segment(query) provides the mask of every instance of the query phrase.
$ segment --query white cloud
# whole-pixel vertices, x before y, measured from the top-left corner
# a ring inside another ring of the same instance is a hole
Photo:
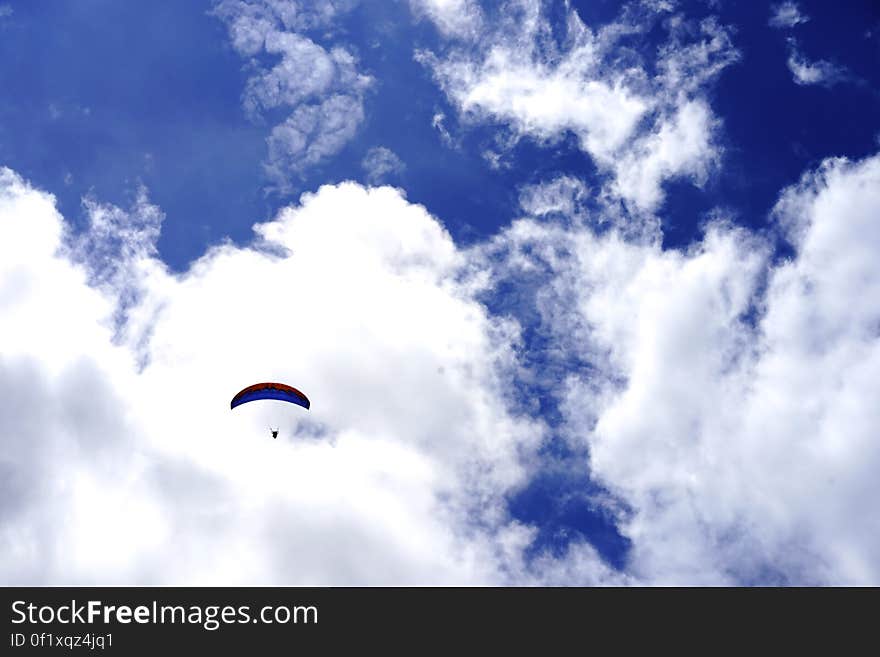
[[[2,4],[0,7],[0,21],[13,15],[14,11],[12,7],[8,4]]]
[[[804,23],[809,21],[809,17],[801,13],[797,3],[790,1],[786,1],[772,7],[772,14],[769,20],[769,25],[776,28],[792,28],[799,24]]]
[[[353,58],[343,50],[337,49],[330,52],[306,38],[295,34],[276,32],[269,32],[265,40],[265,48],[268,53],[277,54],[282,58],[274,68],[249,79],[244,97],[245,106],[249,113],[258,116],[262,111],[282,106],[295,106],[309,98],[321,96],[336,88],[336,84],[356,82],[357,78]]]
[[[656,63],[660,73],[657,77],[658,93],[665,95],[667,104],[679,103],[698,98],[700,91],[726,68],[740,60],[740,54],[733,45],[729,31],[713,18],[704,19],[698,25],[678,17],[668,22],[670,39],[659,51],[659,56]]]
[[[472,62],[465,60],[441,61],[423,54],[422,59],[432,65],[447,93],[470,120],[478,120],[489,117],[511,122],[519,131],[545,140],[555,138],[561,131],[572,130],[579,138],[583,148],[600,158],[607,159],[634,129],[635,124],[647,109],[644,101],[630,92],[620,81],[608,83],[584,78],[584,68],[598,64],[590,63],[589,49],[585,46],[560,65],[545,65],[526,54],[513,49],[495,48],[477,70]]]
[[[870,502],[878,497],[880,409],[876,403],[880,390],[880,217],[880,155],[855,163],[833,159],[782,194],[773,214],[797,250],[793,259],[773,265],[764,239],[719,221],[708,226],[704,240],[685,253],[661,250],[657,242],[628,243],[613,230],[602,237],[585,228],[520,220],[494,242],[495,260],[505,254],[496,273],[510,283],[535,280],[535,270],[544,270],[542,286],[535,293],[543,330],[551,334],[562,361],[589,361],[588,375],[572,373],[556,391],[564,410],[568,440],[589,446],[592,476],[607,487],[628,511],[617,514],[619,529],[633,542],[626,573],[641,582],[663,584],[793,583],[798,584],[876,584],[880,579],[880,528]]]
[[[320,102],[299,105],[284,122],[274,127],[268,139],[269,158],[266,167],[269,176],[283,187],[291,171],[299,171],[316,164],[336,153],[355,135],[358,126],[363,119],[363,108],[360,100],[351,96],[342,94],[331,96]]]
[[[527,214],[534,216],[542,216],[552,214],[558,214],[571,217],[579,213],[580,207],[589,195],[589,191],[585,184],[580,180],[571,176],[564,175],[544,183],[526,186],[520,190],[520,205]]]
[[[697,25],[676,14],[664,22],[670,34],[668,42],[658,50],[656,62],[644,63],[622,40],[640,36],[671,9],[665,3],[637,11],[628,5],[618,20],[594,32],[569,8],[563,36],[555,35],[539,3],[521,0],[506,3],[499,13],[498,25],[484,29],[472,45],[451,46],[441,54],[420,51],[416,58],[430,68],[442,89],[468,122],[504,122],[518,137],[529,137],[550,146],[559,142],[567,133],[575,136],[580,148],[594,160],[600,170],[615,176],[606,192],[619,196],[636,210],[654,211],[663,200],[662,183],[670,178],[687,177],[700,185],[720,153],[710,128],[718,124],[702,94],[704,86],[738,58],[726,29],[710,18]],[[621,161],[639,159],[652,144],[656,151],[645,178],[630,176],[636,164],[620,165]],[[695,125],[681,123],[693,118]]]
[[[389,187],[368,190],[351,183],[323,188],[256,229],[260,237],[254,247],[217,246],[181,275],[172,275],[149,255],[160,214],[142,194],[129,213],[91,201],[92,233],[76,254],[121,253],[120,263],[107,269],[104,257],[78,265],[69,255],[65,226],[50,198],[5,169],[0,177],[0,315],[0,386],[15,412],[3,414],[0,424],[0,469],[3,475],[0,533],[0,580],[9,583],[245,583],[290,584],[497,583],[524,569],[520,556],[532,533],[508,518],[502,495],[526,481],[526,456],[543,436],[540,423],[510,414],[506,371],[515,365],[516,326],[492,316],[473,298],[479,286],[463,271],[464,257],[437,221]],[[278,378],[303,388],[313,400],[311,411],[271,402],[228,410],[230,396],[249,382]],[[112,322],[118,298],[134,281],[140,292],[120,334]],[[272,441],[265,427],[280,423],[280,439]]]
[[[711,169],[717,164],[720,154],[719,148],[707,148],[713,141],[713,133],[717,122],[708,106],[702,100],[686,101],[677,108],[673,116],[659,123],[657,130],[635,140],[631,148],[614,163],[615,179],[614,186],[618,195],[631,201],[640,209],[651,209],[657,207],[663,199],[661,183],[668,178],[688,175],[697,185],[705,182]]]
[[[809,61],[800,51],[794,39],[789,39],[789,56],[787,60],[787,65],[793,76],[795,83],[803,86],[816,84],[821,86],[830,87],[848,78],[847,73],[845,69],[825,60]]]
[[[472,38],[476,36],[480,30],[484,19],[479,4],[472,0],[409,0],[410,7],[416,17],[428,17],[441,33],[449,37]]]
[[[432,127],[437,130],[444,144],[449,147],[454,147],[455,143],[450,133],[445,125],[446,116],[443,112],[437,111],[432,117]]]
[[[275,126],[267,140],[269,153],[265,168],[270,178],[281,192],[291,191],[291,179],[306,169],[336,154],[355,134],[364,117],[363,98],[373,79],[358,72],[355,57],[341,46],[326,49],[306,36],[302,31],[329,26],[335,17],[355,7],[356,2],[297,3],[268,0],[250,2],[224,0],[216,5],[214,12],[227,23],[233,45],[242,56],[250,57],[256,72],[249,78],[243,97],[243,104],[248,115],[257,120],[275,108],[290,108],[291,113],[285,121]],[[270,67],[257,65],[259,58],[267,56],[278,61]]]
[[[375,185],[389,177],[400,175],[406,168],[404,163],[394,152],[387,148],[382,146],[372,148],[367,152],[361,163],[361,165],[367,175],[367,179],[369,183]]]
[[[27,188],[9,169],[0,169],[0,228],[4,236],[0,243],[0,333],[0,387],[6,396],[7,411],[0,415],[0,463],[3,491],[0,503],[0,553],[0,581],[75,581],[74,573],[58,568],[58,559],[75,558],[70,538],[79,518],[63,513],[83,464],[114,482],[124,481],[127,473],[113,468],[129,427],[125,412],[120,412],[123,390],[129,388],[133,363],[128,351],[113,344],[112,316],[116,303],[87,284],[87,271],[61,255],[67,231],[54,209],[52,197]],[[124,483],[109,490],[124,492]],[[106,571],[95,573],[98,578],[109,576]]]
[[[521,219],[491,241],[462,252],[434,218],[390,187],[367,189],[352,183],[322,188],[256,229],[258,240],[251,247],[217,246],[181,275],[171,275],[152,255],[161,215],[141,191],[128,213],[90,199],[91,234],[72,242],[50,196],[33,189],[7,169],[0,173],[0,387],[12,412],[0,417],[0,580],[9,583],[227,583],[310,584],[473,583],[769,583],[873,584],[880,581],[880,530],[871,503],[877,496],[880,359],[880,155],[856,163],[833,159],[781,195],[773,217],[796,251],[792,259],[773,264],[765,239],[717,220],[707,226],[705,238],[686,252],[661,250],[658,239],[626,240],[614,226],[598,234],[585,222],[556,221],[553,216],[581,212],[582,184],[564,178],[523,190],[523,207],[542,219]],[[614,495],[608,511],[632,546],[623,572],[609,568],[588,545],[573,540],[563,556],[522,557],[535,531],[510,519],[503,497],[528,482],[531,456],[545,433],[541,422],[511,412],[511,384],[522,377],[535,377],[561,404],[564,438],[589,450],[591,475]],[[553,345],[535,372],[517,360],[518,327],[476,301],[500,282],[512,283]],[[251,381],[278,378],[308,391],[312,410],[254,404],[228,411],[230,394]],[[113,319],[122,293],[139,290],[119,332]],[[282,426],[277,442],[266,434],[269,423]]]
[[[276,26],[287,32],[301,32],[331,27],[334,20],[340,16],[351,11],[359,4],[359,0],[312,0],[305,2],[298,0],[216,0],[213,13],[228,22],[234,45],[248,54],[256,54],[262,47],[261,43],[267,33],[272,32]]]

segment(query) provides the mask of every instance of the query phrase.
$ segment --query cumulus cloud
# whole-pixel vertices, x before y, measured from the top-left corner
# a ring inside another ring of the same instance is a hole
[[[249,58],[254,72],[248,81],[243,96],[243,106],[251,119],[260,120],[273,110],[288,108],[291,112],[287,119],[273,128],[268,139],[267,175],[281,192],[291,191],[291,179],[310,167],[336,154],[355,134],[364,117],[363,100],[373,79],[358,72],[355,57],[342,47],[324,48],[305,35],[308,30],[331,25],[333,19],[354,7],[356,2],[335,2],[303,3],[268,0],[245,2],[238,0],[223,0],[215,6],[214,13],[226,22],[233,45],[241,55]],[[262,64],[265,59],[273,61],[273,65]]]
[[[2,580],[7,583],[19,581],[43,582],[76,581],[73,571],[66,574],[56,568],[58,556],[74,562],[87,558],[73,536],[92,532],[97,545],[109,534],[120,537],[107,546],[111,550],[129,535],[144,536],[151,520],[147,510],[140,526],[133,517],[107,513],[106,522],[119,523],[118,530],[107,527],[83,505],[75,516],[64,513],[64,501],[72,501],[77,480],[87,472],[102,472],[117,494],[124,497],[127,473],[113,468],[119,456],[119,440],[130,429],[124,412],[119,412],[120,393],[131,381],[132,361],[125,349],[113,344],[112,316],[116,303],[88,284],[88,271],[61,255],[67,231],[49,196],[29,189],[7,168],[0,172],[0,222],[4,235],[0,249],[0,339],[4,345],[0,357],[0,386],[9,397],[10,411],[0,415],[0,467],[3,484],[0,550],[3,554]],[[105,571],[95,571],[96,578],[107,578],[115,565],[110,561]],[[129,556],[134,565],[138,557],[133,551]],[[130,510],[145,511],[139,505]]]
[[[818,85],[830,87],[847,79],[847,72],[844,68],[825,60],[809,61],[799,49],[795,39],[789,39],[789,56],[787,60],[787,65],[793,76],[794,82],[799,85]]]
[[[394,152],[387,148],[382,146],[372,148],[367,152],[361,163],[361,165],[365,172],[369,183],[374,185],[378,184],[387,178],[400,175],[406,168],[404,163]]]
[[[629,240],[616,226],[599,233],[583,220],[585,188],[575,179],[560,178],[520,190],[526,216],[487,242],[461,250],[435,218],[390,187],[367,189],[352,183],[323,187],[256,229],[252,246],[216,246],[182,274],[170,274],[152,254],[162,215],[141,190],[128,211],[89,200],[91,230],[85,238],[71,237],[51,198],[4,169],[0,179],[0,340],[0,387],[15,412],[1,415],[0,579],[8,583],[190,583],[349,584],[430,583],[873,584],[880,580],[880,529],[870,504],[877,496],[880,359],[880,224],[880,154],[858,162],[831,159],[781,194],[772,218],[795,255],[774,262],[771,243],[716,216],[701,241],[685,251],[661,249],[659,239]],[[536,530],[510,519],[505,499],[526,484],[548,428],[513,397],[524,380],[556,398],[562,417],[554,432],[587,454],[591,477],[609,492],[599,500],[631,546],[620,570],[610,567],[584,541],[572,541],[562,554],[525,557]],[[309,392],[312,410],[252,404],[229,412],[227,399],[244,384],[266,379],[287,380]],[[540,330],[549,346],[537,362],[522,352],[521,329]],[[119,299],[131,288],[138,291],[118,328]],[[498,294],[495,315],[480,301]],[[266,435],[269,424],[282,428],[277,442]]]
[[[809,17],[801,13],[797,3],[790,1],[786,1],[772,7],[772,13],[769,22],[769,26],[777,28],[792,28],[799,24],[804,23],[809,21]]]
[[[782,194],[772,216],[797,255],[774,265],[770,243],[719,218],[707,225],[704,239],[686,252],[661,250],[658,242],[633,243],[613,231],[600,236],[587,228],[529,219],[518,221],[492,244],[497,275],[508,282],[540,283],[533,293],[540,329],[553,337],[560,361],[589,363],[583,372],[571,372],[555,390],[564,414],[567,439],[589,447],[591,474],[613,494],[618,528],[633,542],[625,572],[638,581],[663,584],[872,584],[880,580],[880,526],[869,504],[878,494],[880,412],[875,400],[880,392],[880,266],[876,257],[880,242],[880,155],[862,161],[830,160]]]
[[[717,124],[703,95],[704,86],[738,58],[727,30],[711,18],[696,24],[676,14],[664,21],[670,37],[651,63],[643,60],[622,41],[643,35],[673,8],[664,3],[624,9],[618,20],[595,31],[584,24],[575,10],[568,9],[562,36],[552,30],[541,3],[521,0],[504,3],[495,22],[464,45],[453,43],[442,53],[419,51],[416,58],[430,68],[442,89],[468,122],[505,123],[519,138],[528,137],[551,147],[569,134],[574,135],[581,150],[588,154],[603,171],[613,175],[608,191],[641,211],[654,211],[663,200],[662,183],[670,178],[685,177],[699,184],[705,179],[707,168],[721,156],[711,128]],[[634,176],[632,160],[642,158],[646,149],[653,150],[651,164]],[[682,120],[692,118],[698,123],[694,126],[682,124]],[[620,160],[631,161],[619,167]]]
[[[257,228],[258,239],[251,247],[218,246],[177,276],[152,259],[152,242],[160,217],[142,194],[128,212],[91,200],[92,230],[83,241],[70,238],[51,198],[4,169],[0,181],[0,225],[3,231],[0,286],[0,387],[16,410],[0,419],[0,469],[3,475],[0,576],[5,583],[297,583],[301,584],[498,583],[525,569],[520,555],[532,532],[508,518],[503,497],[527,478],[526,456],[542,439],[541,423],[510,412],[505,372],[515,365],[516,325],[491,315],[474,297],[481,284],[462,269],[464,256],[437,221],[391,188],[366,189],[351,183],[321,189]],[[228,410],[228,399],[243,385],[268,378],[289,381],[309,392],[314,405],[308,413],[270,402]],[[120,333],[113,320],[119,293],[134,284],[140,291]],[[281,425],[278,441],[269,439],[267,425]],[[123,256],[107,270],[107,253]]]

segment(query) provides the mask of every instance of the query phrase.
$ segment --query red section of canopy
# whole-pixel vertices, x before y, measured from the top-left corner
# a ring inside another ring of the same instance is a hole
[[[292,394],[302,399],[307,402],[309,401],[305,394],[293,387],[285,384],[274,382],[265,382],[254,384],[245,388],[236,394],[232,401],[233,405],[237,399],[249,393],[261,390],[272,389],[278,390],[287,393]]]

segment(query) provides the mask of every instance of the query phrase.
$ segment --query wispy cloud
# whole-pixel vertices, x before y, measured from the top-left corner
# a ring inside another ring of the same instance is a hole
[[[252,119],[261,120],[269,111],[284,107],[290,110],[288,118],[273,128],[267,140],[268,156],[265,166],[269,177],[280,192],[287,193],[293,189],[292,181],[306,169],[336,154],[355,134],[364,117],[363,96],[372,83],[370,76],[358,73],[356,57],[342,47],[324,48],[300,31],[328,27],[340,14],[352,9],[357,2],[322,2],[314,3],[280,2],[273,0],[220,0],[213,11],[226,22],[233,45],[242,56],[249,57],[256,70],[248,81],[243,97],[244,108]],[[259,63],[265,56],[277,62],[270,66]]]
[[[618,197],[638,211],[654,211],[663,201],[663,181],[683,176],[700,185],[720,155],[713,133],[717,123],[702,92],[707,84],[739,57],[726,29],[711,19],[695,24],[678,15],[668,16],[674,7],[666,3],[624,9],[616,21],[594,32],[569,8],[562,37],[553,31],[541,3],[522,0],[504,3],[494,21],[487,21],[465,46],[453,39],[444,53],[420,51],[416,58],[430,68],[442,89],[458,109],[464,122],[504,122],[518,138],[531,138],[552,147],[568,133],[576,136],[580,149],[589,155],[602,171],[613,175],[606,192]],[[664,17],[669,37],[650,66],[637,60],[629,49],[625,67],[618,56],[619,40],[643,34]]]
[[[850,77],[846,69],[826,60],[817,60],[811,61],[806,58],[800,50],[796,41],[790,38],[788,41],[789,45],[789,56],[787,60],[787,65],[793,76],[794,82],[799,85],[817,85],[829,87],[841,82],[847,81]]]
[[[579,214],[581,206],[589,195],[589,190],[583,181],[568,175],[563,175],[544,183],[524,186],[520,191],[519,202],[523,211],[532,216],[561,215],[568,217],[573,217]]]
[[[797,3],[790,1],[786,1],[772,7],[772,12],[768,24],[773,27],[778,28],[791,28],[799,24],[804,23],[809,21],[809,17],[801,13]]]
[[[416,17],[428,17],[445,36],[461,38],[472,38],[481,30],[484,19],[479,3],[474,0],[409,0],[410,6]]]
[[[377,184],[388,179],[389,177],[398,176],[404,171],[406,167],[403,161],[392,151],[385,147],[380,146],[369,149],[362,161],[361,165],[367,175],[367,179],[370,184]]]
[[[278,185],[280,191],[291,190],[289,183],[291,176],[334,155],[353,137],[364,116],[361,99],[347,94],[335,94],[323,100],[300,104],[286,120],[273,128],[267,140],[269,157],[266,166],[267,173]]]

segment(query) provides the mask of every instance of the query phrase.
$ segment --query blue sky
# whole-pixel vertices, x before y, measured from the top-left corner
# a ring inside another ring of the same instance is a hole
[[[70,529],[46,538],[38,520],[61,512],[33,490],[46,490],[49,465],[20,447],[18,425],[2,424],[10,513],[23,530],[0,548],[20,557],[19,576],[3,570],[6,582],[167,582],[359,583],[878,583],[880,527],[852,528],[874,486],[850,456],[866,450],[876,463],[878,143],[880,143],[880,13],[871,2],[343,0],[0,2],[0,163],[6,173],[6,244],[45,244],[7,270],[9,289],[50,290],[35,316],[9,302],[9,340],[19,340],[0,377],[36,369],[53,408],[77,408],[70,380],[110,391],[133,385],[165,409],[163,421],[123,402],[97,412],[58,413],[57,452],[83,463],[65,487],[90,499],[124,488],[126,505],[106,512],[150,517],[150,533],[108,538],[119,556],[105,571],[87,554],[93,547],[82,534],[94,521],[80,508]],[[299,490],[283,474],[259,484],[231,472],[236,458],[276,458],[262,446],[241,457],[239,444],[258,444],[266,415],[258,411],[232,427],[207,393],[185,406],[166,399],[175,386],[203,378],[252,384],[247,377],[281,378],[311,394],[315,409],[305,418],[289,415],[281,462],[346,473],[345,496],[327,486]],[[239,572],[222,560],[193,575],[185,557],[205,541],[264,556],[262,566]],[[39,321],[62,329],[66,301],[81,298],[81,339],[47,336],[60,345],[56,363],[26,328]],[[29,537],[74,541],[83,553],[73,561],[38,567]],[[229,435],[225,454],[200,464],[204,437],[182,448],[171,433]],[[137,475],[124,481],[87,463],[137,454]],[[74,291],[50,278],[38,285],[40,257],[83,278]],[[258,536],[252,544],[205,521],[226,511]],[[178,487],[193,508],[172,513],[157,487]],[[278,530],[254,530],[264,517],[301,515]],[[820,504],[805,502],[810,480],[829,482]],[[329,541],[370,545],[361,555],[354,548],[322,549]],[[385,455],[409,474],[383,474]],[[839,308],[834,300],[844,293],[862,301]],[[346,504],[352,495],[375,501],[373,507]],[[390,501],[404,491],[412,507]]]

